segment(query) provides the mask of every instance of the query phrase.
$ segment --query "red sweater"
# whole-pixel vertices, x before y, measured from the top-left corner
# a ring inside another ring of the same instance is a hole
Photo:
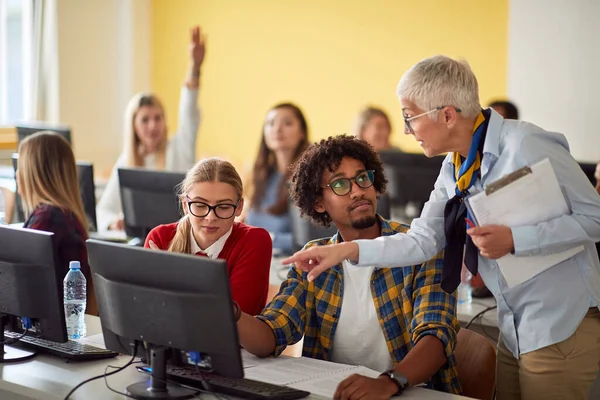
[[[238,303],[242,311],[251,315],[256,315],[260,313],[266,304],[269,285],[269,280],[272,249],[272,243],[269,233],[264,229],[250,226],[240,223],[234,223],[232,231],[218,257],[227,261],[230,284],[233,300]],[[175,235],[178,223],[172,223],[154,228],[147,237],[144,247],[149,248],[149,241],[152,240],[161,250],[167,250]],[[197,255],[206,256],[201,254]]]

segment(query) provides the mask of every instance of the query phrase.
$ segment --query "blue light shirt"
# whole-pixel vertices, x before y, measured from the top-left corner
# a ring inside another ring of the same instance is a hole
[[[600,264],[594,243],[600,240],[600,197],[569,152],[568,142],[563,135],[546,131],[532,124],[514,120],[506,120],[492,110],[483,152],[481,176],[471,193],[483,190],[487,185],[520,168],[549,158],[558,180],[565,193],[571,213],[533,226],[512,227],[512,231],[516,256],[523,257],[561,252],[577,245],[584,245],[585,250],[550,268],[522,284],[509,288],[495,260],[479,256],[479,273],[498,303],[498,324],[504,343],[515,357],[561,342],[571,336],[580,324],[589,308],[600,304]],[[358,265],[403,266],[421,263],[433,257],[445,245],[444,224],[444,207],[455,191],[454,172],[450,154],[443,163],[429,200],[425,205],[420,217],[414,220],[408,233],[368,240],[358,240],[360,255]]]
[[[289,213],[278,215],[271,214],[265,211],[267,209],[272,206],[279,200],[281,184],[281,180],[285,177],[276,171],[269,176],[266,189],[264,195],[259,204],[253,206],[246,217],[245,222],[246,224],[266,229],[272,236],[273,244],[273,248],[281,251],[286,254],[292,254],[292,243],[291,222]]]

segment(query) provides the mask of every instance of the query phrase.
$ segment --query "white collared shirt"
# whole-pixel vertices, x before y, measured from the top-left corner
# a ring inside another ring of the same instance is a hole
[[[217,259],[219,255],[223,249],[227,240],[231,234],[233,227],[233,225],[227,233],[222,236],[215,242],[207,248],[203,250],[197,243],[193,234],[193,230],[190,230],[191,242],[191,254],[195,254],[199,252],[206,254],[210,259]]]

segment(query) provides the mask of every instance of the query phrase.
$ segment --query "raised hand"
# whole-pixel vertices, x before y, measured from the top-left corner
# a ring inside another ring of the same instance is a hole
[[[201,29],[198,25],[190,29],[191,36],[190,49],[190,53],[191,61],[195,67],[199,68],[202,64],[204,59],[206,49],[205,42],[205,36],[201,34]]]

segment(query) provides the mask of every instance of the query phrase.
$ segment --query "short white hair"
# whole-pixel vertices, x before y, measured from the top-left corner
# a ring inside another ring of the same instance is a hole
[[[420,61],[408,70],[399,81],[397,88],[397,96],[412,102],[424,111],[429,111],[441,106],[453,106],[461,110],[461,115],[465,118],[474,118],[481,110],[478,89],[478,82],[468,63],[463,60],[455,60],[446,56],[438,55]],[[430,118],[436,118],[437,113],[431,113]]]

